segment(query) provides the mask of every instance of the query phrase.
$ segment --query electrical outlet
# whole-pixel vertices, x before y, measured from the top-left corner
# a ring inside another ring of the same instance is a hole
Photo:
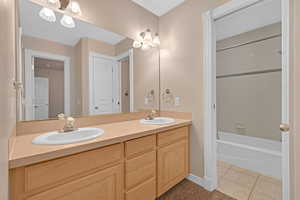
[[[144,100],[145,105],[148,105],[149,103],[149,98],[145,97],[145,102]]]
[[[181,100],[180,97],[175,97],[175,103],[174,101],[175,106],[180,106],[181,101],[180,103]]]

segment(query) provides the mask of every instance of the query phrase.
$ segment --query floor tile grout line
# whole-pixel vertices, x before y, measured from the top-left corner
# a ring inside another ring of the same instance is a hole
[[[219,182],[221,181],[221,178],[222,180],[225,176],[233,166],[234,165],[229,165],[229,166],[225,171],[222,176],[218,177],[218,181]],[[217,189],[219,188],[219,183],[218,182],[218,184],[218,188]]]
[[[255,182],[253,186],[252,187],[251,191],[249,195],[248,200],[250,200],[251,197],[254,192],[254,190],[257,184],[259,179],[261,176],[262,175],[258,175],[258,177],[257,177]]]

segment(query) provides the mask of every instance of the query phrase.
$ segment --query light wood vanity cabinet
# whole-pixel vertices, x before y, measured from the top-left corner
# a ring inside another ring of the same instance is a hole
[[[189,148],[188,141],[189,137],[188,132],[189,131],[188,127],[184,127],[158,134],[158,139],[157,162],[157,191],[158,197],[164,193],[174,186],[182,180],[188,175],[189,169]]]
[[[93,150],[28,166],[12,169],[10,171],[11,200],[81,200],[85,199],[92,200],[153,200],[164,193],[185,178],[188,174],[189,152],[189,126],[174,129],[156,134]]]
[[[129,141],[125,143],[125,154],[126,158],[125,163],[125,200],[141,200],[141,196],[145,200],[154,200],[156,196],[156,135],[152,135]]]

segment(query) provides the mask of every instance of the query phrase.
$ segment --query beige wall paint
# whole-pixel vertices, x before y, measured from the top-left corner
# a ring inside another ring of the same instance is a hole
[[[291,0],[291,14],[290,16],[292,21],[291,26],[291,49],[292,53],[291,57],[292,61],[291,66],[292,66],[291,77],[290,83],[292,88],[291,93],[291,100],[290,104],[291,108],[291,136],[290,140],[291,148],[291,173],[292,185],[291,183],[292,200],[296,200],[300,199],[300,149],[300,122],[299,124],[300,116],[300,78],[299,80],[300,72],[300,36],[300,0]]]
[[[0,0],[0,25],[1,29],[0,44],[0,97],[0,108],[1,112],[0,119],[0,200],[8,200],[8,163],[9,137],[15,134],[16,122],[16,92],[13,86],[13,82],[15,77],[15,55],[16,51],[15,46],[16,43],[15,38],[15,2],[10,0]]]
[[[162,41],[161,50],[161,86],[162,90],[170,88],[174,96],[177,96],[181,98],[181,105],[176,107],[174,106],[170,108],[162,100],[162,110],[166,109],[174,111],[192,112],[193,118],[193,124],[191,138],[191,173],[202,178],[204,173],[203,158],[203,87],[203,81],[202,77],[203,73],[202,60],[203,51],[202,40],[203,36],[202,31],[202,13],[227,1],[228,0],[187,0],[187,1],[169,13],[161,17],[159,23],[160,36]]]
[[[129,0],[88,0],[90,1],[82,0],[77,0],[80,4],[82,11],[82,17],[86,19],[89,23],[95,24],[103,28],[128,37],[131,38],[137,38],[139,33],[149,28],[155,32],[159,31],[158,30],[158,17],[141,7]]]
[[[134,86],[134,111],[145,109],[158,109],[159,97],[159,63],[157,62],[159,59],[159,51],[156,49],[152,49],[145,51],[138,49],[133,49],[133,72],[134,82],[133,80]],[[152,99],[150,94],[151,90],[154,90],[154,97],[152,101],[151,100],[145,105],[145,98]]]
[[[218,130],[220,131],[255,137],[280,141],[281,139],[281,133],[277,125],[281,123],[281,72],[271,72],[273,73],[221,78],[217,78],[217,116]],[[281,36],[278,37],[259,42],[233,48],[217,52],[216,58],[217,64],[217,75],[224,75],[248,72],[259,71],[267,69],[281,69],[281,54],[277,53],[281,50]],[[217,50],[233,47],[238,44],[241,44],[262,39],[269,36],[281,34],[281,28],[280,24],[276,24],[239,35],[217,42]]]
[[[133,40],[129,38],[127,38],[123,40],[122,41],[115,45],[116,55],[117,56],[127,51],[129,50],[127,49],[131,49],[133,44]]]
[[[116,52],[115,49],[115,45],[113,45],[97,40],[89,38],[87,38],[88,48],[89,51],[95,52],[109,56],[115,56]]]

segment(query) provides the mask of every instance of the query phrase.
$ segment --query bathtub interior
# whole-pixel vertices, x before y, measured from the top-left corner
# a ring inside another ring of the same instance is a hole
[[[270,176],[280,180],[281,178],[281,142],[245,136],[229,133],[219,132],[219,138],[217,141],[217,153],[218,159],[223,161],[237,166],[246,169],[260,173],[263,175]]]

